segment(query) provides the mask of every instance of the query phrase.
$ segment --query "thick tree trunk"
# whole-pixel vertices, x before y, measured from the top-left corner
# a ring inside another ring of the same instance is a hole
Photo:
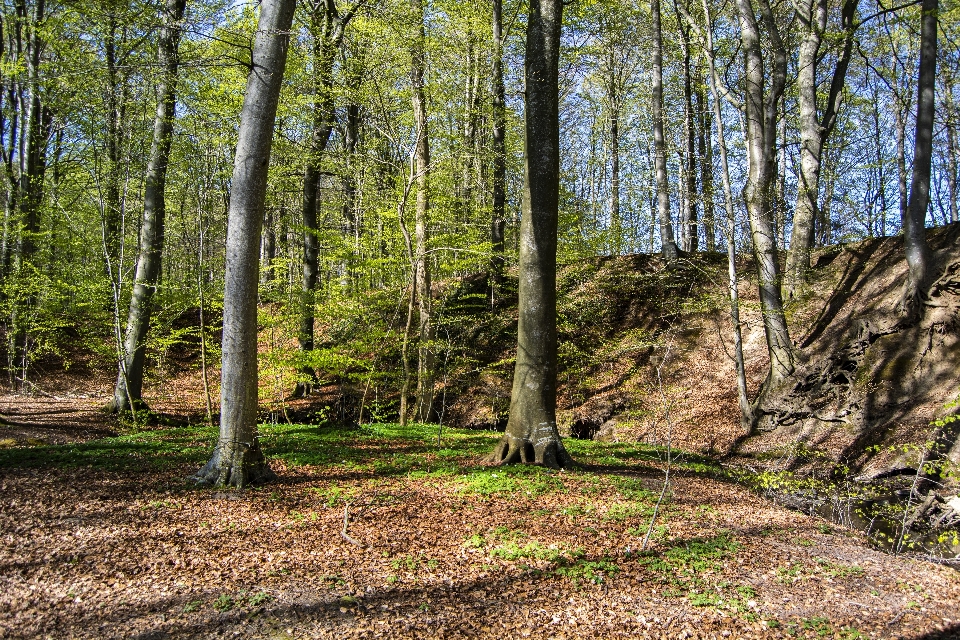
[[[491,226],[490,297],[492,305],[495,299],[496,289],[502,282],[503,276],[505,240],[506,160],[505,135],[506,129],[505,90],[503,71],[502,12],[502,0],[493,0],[492,32],[493,42],[492,67],[492,174],[493,204]]]
[[[424,86],[425,56],[424,48],[425,34],[424,14],[421,0],[410,0],[419,23],[411,54],[411,79],[414,120],[418,131],[416,149],[417,190],[415,221],[415,285],[418,309],[419,330],[416,402],[414,420],[428,423],[431,413],[434,394],[433,365],[433,337],[430,265],[428,250],[429,240],[430,180],[430,152],[427,107]]]
[[[901,302],[901,310],[906,315],[922,315],[922,304],[934,276],[933,256],[926,241],[925,222],[929,199],[935,102],[935,83],[937,44],[938,0],[923,0],[921,4],[921,33],[916,127],[912,176],[907,215],[903,220],[904,247],[909,270]]]
[[[178,66],[178,49],[186,0],[165,0],[161,15],[162,25],[158,48],[158,65],[162,74],[157,89],[158,104],[154,122],[153,137],[145,182],[143,219],[141,224],[140,251],[137,262],[135,280],[129,308],[123,351],[123,356],[111,408],[115,411],[131,411],[142,406],[142,391],[146,336],[149,329],[153,300],[160,272],[164,241],[166,174],[170,152],[175,113]]]
[[[652,112],[654,137],[654,158],[657,194],[657,205],[662,255],[665,260],[672,261],[677,259],[679,252],[675,239],[670,215],[669,186],[667,175],[666,148],[664,133],[663,104],[663,48],[660,0],[651,0],[651,12],[654,35],[653,62]]]
[[[794,371],[792,348],[781,296],[777,248],[773,219],[773,191],[777,112],[784,87],[786,70],[786,54],[768,0],[760,0],[762,17],[769,44],[761,45],[760,30],[751,0],[737,0],[745,65],[744,84],[746,139],[749,169],[743,194],[750,221],[759,285],[760,298],[764,325],[770,359],[770,367],[765,388],[770,390]],[[764,70],[762,46],[772,47],[772,63],[770,73],[770,86],[766,87],[766,75]]]
[[[526,42],[525,75],[526,83],[524,211],[521,219],[518,345],[508,423],[504,434],[489,459],[496,464],[533,463],[555,468],[569,467],[573,462],[560,440],[556,423],[557,334],[556,325],[556,264],[560,157],[559,124],[559,82],[558,69],[563,0],[530,0]]]
[[[239,487],[274,477],[260,448],[257,431],[258,389],[257,360],[257,312],[258,252],[274,126],[296,0],[263,0],[252,52],[252,67],[248,77],[241,117],[231,189],[227,232],[222,355],[220,436],[211,460],[191,478],[200,484]]]
[[[818,88],[817,71],[823,34],[826,28],[829,12],[827,0],[802,0],[798,14],[804,29],[804,36],[799,49],[798,76],[799,129],[801,138],[798,189],[790,247],[787,258],[786,273],[786,289],[788,297],[793,297],[810,267],[810,253],[814,244],[815,223],[819,216],[820,178],[823,148],[835,124],[840,105],[846,72],[852,52],[856,0],[844,0],[841,12],[841,20],[844,31],[843,46],[835,68],[826,105],[821,116],[817,98]]]

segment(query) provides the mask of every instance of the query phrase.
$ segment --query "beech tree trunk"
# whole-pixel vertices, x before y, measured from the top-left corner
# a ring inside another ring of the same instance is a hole
[[[320,162],[328,144],[335,122],[333,87],[334,82],[333,75],[335,55],[341,45],[345,29],[353,15],[353,9],[340,16],[335,0],[314,0],[311,4],[311,28],[314,37],[312,54],[314,63],[313,86],[314,97],[312,131],[309,151],[304,172],[302,216],[304,228],[301,314],[298,341],[301,353],[308,353],[314,349],[315,299],[319,273],[319,256],[317,212],[318,193],[321,175]],[[312,367],[304,363],[298,371],[298,380],[293,397],[304,397],[309,394],[316,379],[316,374]]]
[[[137,260],[135,280],[130,302],[123,348],[123,355],[113,400],[108,407],[114,411],[130,411],[144,407],[142,395],[145,343],[152,312],[152,303],[160,273],[164,241],[166,175],[174,125],[179,58],[178,51],[186,0],[166,0],[160,14],[162,23],[158,46],[158,65],[162,74],[157,89],[158,104],[154,122],[153,138],[145,179],[143,216],[140,234],[140,252]]]
[[[698,133],[698,154],[701,159],[700,167],[701,171],[701,189],[703,204],[703,217],[702,224],[704,231],[706,252],[716,252],[715,211],[714,194],[713,161],[713,148],[708,106],[701,77],[698,72],[698,85],[695,91]]]
[[[620,100],[616,83],[614,53],[611,47],[609,54],[608,98],[610,111],[610,157],[611,161],[610,208],[610,239],[609,246],[611,255],[621,255],[623,246],[622,229],[620,206],[620,159],[619,136]]]
[[[677,4],[677,20],[681,36],[681,47],[683,58],[684,131],[685,153],[682,158],[685,162],[684,179],[684,191],[681,233],[681,250],[688,252],[697,252],[699,245],[697,211],[696,157],[695,143],[696,139],[693,106],[692,80],[691,75],[690,25],[680,18],[679,4]]]
[[[258,385],[257,364],[257,314],[258,248],[262,225],[269,163],[277,109],[296,0],[263,0],[252,52],[252,66],[248,77],[241,116],[231,188],[227,235],[222,354],[220,436],[211,460],[191,478],[202,485],[243,487],[248,484],[268,480],[274,476],[265,459],[257,435]]]
[[[421,0],[410,0],[418,21],[418,30],[411,53],[411,79],[414,119],[418,131],[416,149],[417,190],[415,220],[415,286],[417,301],[419,332],[416,400],[414,419],[419,422],[429,422],[434,395],[433,364],[433,344],[432,305],[430,264],[428,250],[429,241],[430,179],[430,152],[427,107],[424,86],[425,56],[424,47],[425,35],[424,14]]]
[[[493,0],[492,32],[493,42],[492,67],[492,177],[493,203],[491,226],[490,295],[492,304],[494,300],[496,289],[503,281],[505,239],[506,161],[505,134],[506,130],[505,89],[503,71],[502,0]]]
[[[660,0],[651,0],[651,13],[654,35],[653,62],[652,112],[654,139],[654,159],[657,195],[657,205],[661,243],[661,254],[666,261],[676,260],[679,254],[670,217],[669,186],[667,175],[666,148],[664,134],[663,105],[663,49]]]
[[[905,252],[909,270],[901,302],[901,310],[906,315],[922,315],[922,304],[934,276],[933,256],[926,241],[925,222],[929,199],[935,107],[935,85],[937,45],[938,0],[923,0],[921,4],[921,33],[916,126],[913,168],[907,214],[902,221]]]
[[[810,254],[815,240],[815,223],[819,215],[820,177],[823,148],[834,127],[840,106],[846,73],[851,56],[855,26],[854,21],[857,5],[857,0],[845,0],[841,9],[841,21],[844,32],[843,46],[835,67],[827,100],[821,116],[817,97],[818,91],[817,67],[821,57],[820,52],[822,37],[827,25],[829,9],[827,0],[802,0],[798,14],[804,29],[804,36],[799,49],[798,74],[799,129],[801,138],[798,189],[791,239],[786,268],[786,289],[788,297],[793,297],[810,267]]]
[[[741,413],[741,424],[745,433],[749,434],[753,427],[753,411],[748,398],[739,309],[739,297],[736,262],[736,223],[720,97],[713,52],[712,21],[708,4],[709,0],[703,0],[707,46],[709,53],[707,57],[709,73],[708,75],[713,103],[713,117],[717,132],[717,140],[721,162],[721,172],[726,218],[726,244],[728,263],[728,285],[731,320],[734,331],[734,350],[738,389],[738,400]]]
[[[520,264],[518,344],[508,423],[504,434],[489,458],[496,464],[531,463],[557,468],[569,467],[573,462],[560,439],[556,424],[557,356],[556,303],[556,262],[559,195],[560,146],[559,136],[559,80],[558,69],[563,0],[530,0],[525,55],[526,102],[525,117],[525,171],[523,213],[521,220],[519,259]]]
[[[760,29],[751,0],[737,0],[745,66],[744,91],[746,140],[749,168],[743,194],[750,221],[759,285],[761,307],[770,361],[770,366],[765,389],[773,388],[794,371],[792,347],[783,308],[777,246],[773,221],[773,197],[778,105],[784,89],[786,72],[786,54],[768,0],[760,0],[760,11],[768,42],[761,45]],[[772,49],[769,87],[764,67],[764,49]]]

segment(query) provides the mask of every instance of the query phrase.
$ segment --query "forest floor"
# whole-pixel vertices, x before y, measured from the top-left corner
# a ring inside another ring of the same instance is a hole
[[[954,568],[873,548],[862,534],[779,506],[737,482],[726,467],[698,454],[674,452],[669,486],[658,509],[666,466],[663,447],[571,439],[565,441],[583,468],[557,473],[533,467],[490,468],[482,462],[500,434],[425,426],[369,425],[352,428],[281,423],[262,427],[264,448],[279,479],[272,484],[240,492],[195,489],[183,479],[205,462],[216,436],[196,407],[153,405],[191,425],[130,429],[100,414],[106,383],[88,394],[65,382],[62,390],[32,397],[0,395],[0,412],[11,424],[0,427],[0,638],[276,638],[385,637],[960,638],[960,576]]]

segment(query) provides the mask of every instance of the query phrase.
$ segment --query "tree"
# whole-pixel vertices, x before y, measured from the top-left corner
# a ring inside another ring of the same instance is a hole
[[[502,283],[504,263],[505,238],[506,166],[506,145],[505,141],[506,125],[505,89],[503,71],[503,41],[502,0],[492,0],[492,38],[493,42],[492,67],[492,172],[493,206],[490,227],[491,256],[490,265],[490,281],[491,303],[494,299],[496,288]]]
[[[120,369],[113,397],[109,407],[113,411],[131,411],[144,404],[141,397],[146,346],[145,342],[150,323],[153,299],[161,269],[166,208],[165,198],[166,178],[174,125],[177,78],[179,62],[178,49],[186,0],[166,0],[160,12],[162,25],[158,45],[158,66],[162,73],[157,89],[158,99],[150,157],[146,174],[139,256],[137,260],[135,282],[131,297]]]
[[[823,110],[819,107],[817,69],[822,58],[821,47],[829,13],[828,0],[802,0],[798,13],[804,32],[798,58],[798,91],[800,136],[801,140],[799,183],[790,246],[786,267],[786,294],[792,298],[810,266],[810,255],[814,242],[815,222],[819,214],[820,176],[823,149],[835,125],[842,100],[844,83],[852,52],[855,29],[854,19],[858,4],[856,0],[844,0],[841,8],[842,44]]]
[[[200,484],[239,487],[269,479],[274,475],[264,458],[257,435],[258,381],[257,368],[257,316],[258,252],[262,226],[268,169],[275,121],[296,0],[263,0],[252,52],[252,59],[245,92],[234,164],[228,219],[222,352],[220,436],[211,459],[191,478]]]
[[[429,422],[434,397],[433,356],[432,294],[430,264],[428,253],[430,200],[430,146],[426,97],[424,89],[425,55],[424,47],[425,33],[425,19],[421,0],[410,0],[417,22],[417,30],[411,50],[411,65],[410,72],[414,118],[417,129],[415,160],[417,183],[415,226],[414,283],[419,323],[418,368],[415,413],[415,421]]]
[[[558,468],[570,466],[573,462],[560,440],[556,423],[557,330],[556,325],[556,266],[560,153],[559,114],[559,55],[563,0],[530,0],[525,51],[526,105],[525,116],[525,166],[523,210],[520,229],[518,346],[508,423],[505,432],[489,459],[497,464],[532,463]]]
[[[651,12],[654,39],[652,69],[653,80],[652,107],[655,170],[658,214],[662,256],[669,261],[675,260],[679,253],[675,240],[670,214],[669,189],[666,160],[666,144],[664,134],[663,101],[663,45],[660,0],[651,0]]]
[[[785,83],[787,63],[785,49],[769,0],[759,0],[761,18],[769,43],[761,45],[761,33],[752,0],[737,0],[745,69],[744,73],[745,133],[748,161],[748,173],[743,195],[749,217],[758,277],[761,307],[770,361],[770,366],[765,389],[773,388],[794,371],[792,347],[783,307],[775,231],[773,221],[773,196],[777,114]],[[764,67],[763,46],[773,50],[769,76]]]
[[[334,82],[334,65],[336,53],[341,47],[347,25],[363,2],[359,2],[341,15],[334,0],[310,0],[310,26],[313,37],[313,66],[312,83],[313,99],[311,135],[303,182],[302,214],[304,233],[301,313],[298,341],[301,352],[308,353],[314,349],[315,297],[319,274],[319,252],[317,210],[318,192],[322,175],[320,167],[322,155],[326,150],[335,123]],[[308,365],[302,365],[293,397],[303,397],[309,394],[316,377],[315,371]]]
[[[939,7],[938,0],[923,0],[921,4],[921,38],[918,77],[917,111],[913,166],[907,215],[902,219],[904,248],[908,265],[908,275],[901,302],[902,313],[909,316],[922,313],[922,301],[934,277],[933,257],[926,240],[925,222],[929,199],[934,118],[938,17]]]

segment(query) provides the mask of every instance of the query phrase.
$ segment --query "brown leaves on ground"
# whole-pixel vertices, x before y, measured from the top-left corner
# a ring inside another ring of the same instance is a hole
[[[0,468],[0,638],[200,638],[455,637],[886,638],[955,637],[960,586],[955,570],[917,559],[888,555],[867,546],[861,537],[823,521],[772,505],[741,487],[690,472],[679,472],[658,515],[650,553],[639,552],[663,478],[658,468],[627,463],[621,467],[540,476],[539,490],[487,494],[465,490],[464,476],[411,473],[386,477],[343,467],[294,467],[273,459],[280,482],[241,493],[192,489],[181,480],[194,468],[143,469],[114,472],[85,468]]]

